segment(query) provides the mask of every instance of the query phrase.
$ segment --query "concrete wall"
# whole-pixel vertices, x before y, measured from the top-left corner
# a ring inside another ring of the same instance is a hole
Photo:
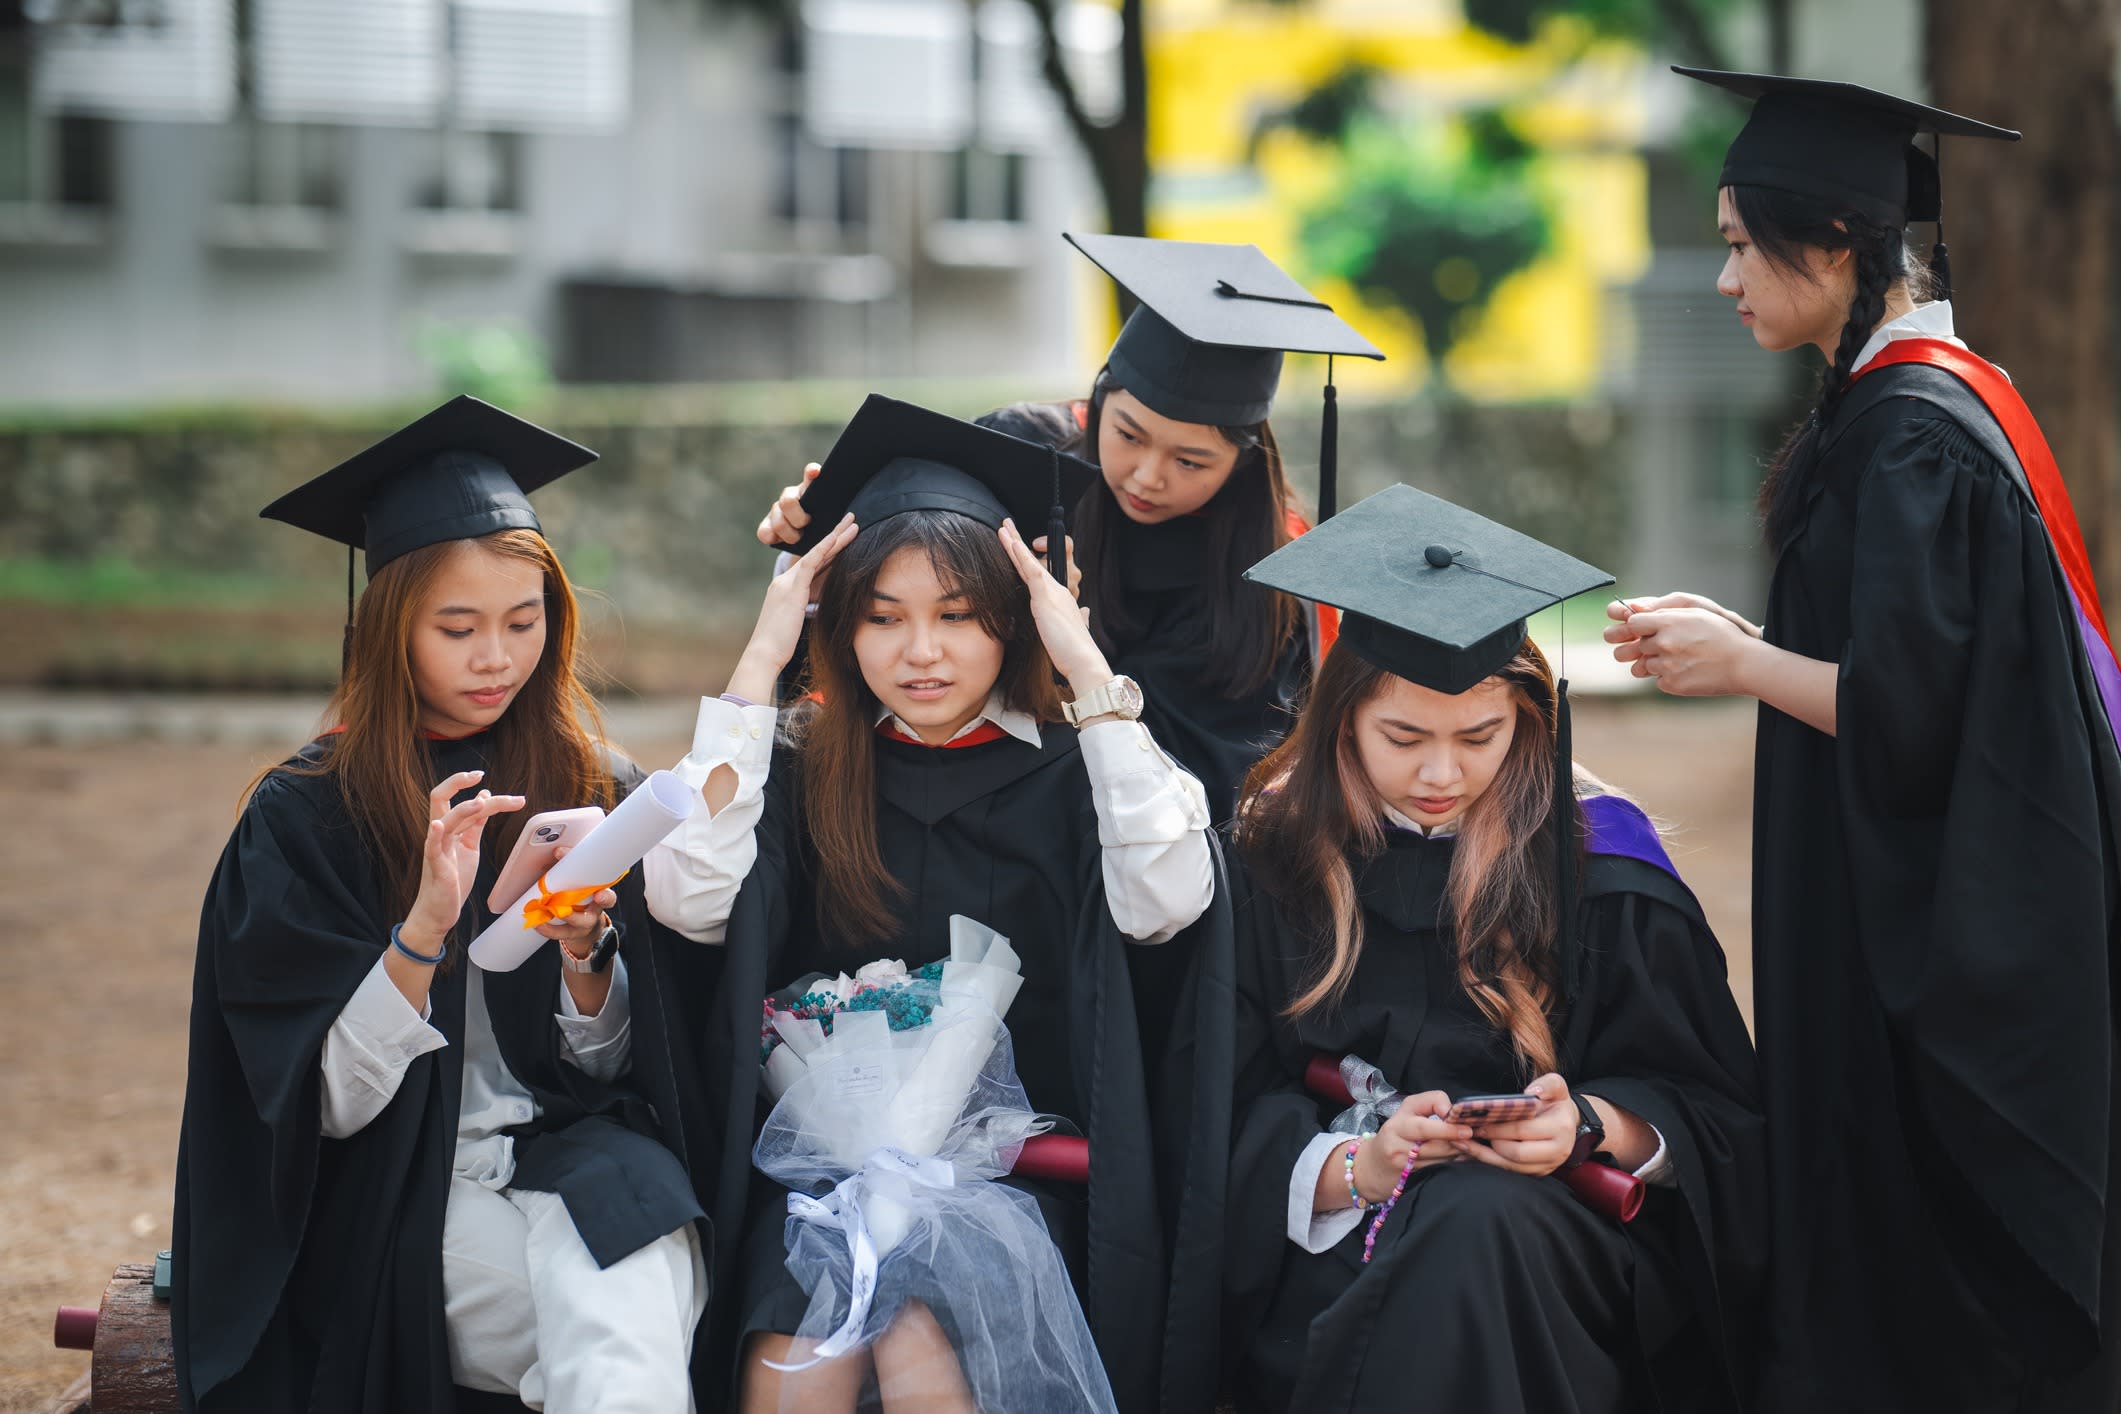
[[[1024,263],[1004,270],[944,269],[922,256],[922,232],[942,211],[936,153],[879,153],[872,179],[874,222],[853,243],[874,245],[895,268],[881,299],[853,306],[825,301],[802,272],[788,279],[782,304],[730,296],[751,264],[811,245],[777,217],[774,118],[790,101],[767,29],[698,4],[643,0],[634,5],[632,109],[626,130],[616,135],[525,134],[521,213],[502,254],[423,250],[414,195],[425,133],[384,127],[342,128],[341,204],[322,249],[234,249],[214,238],[230,129],[217,124],[119,121],[113,129],[114,198],[103,239],[77,243],[0,236],[0,405],[226,399],[339,403],[423,392],[433,385],[417,343],[427,322],[516,323],[540,334],[565,370],[571,337],[561,291],[571,277],[615,281],[723,306],[704,331],[724,352],[711,368],[651,370],[647,378],[898,374],[1055,373],[1069,362],[1072,258],[1055,236],[1032,246]],[[1027,228],[1050,233],[1096,213],[1074,152],[1057,132],[1051,148],[1033,155]],[[803,308],[788,355],[771,356],[791,299]]]

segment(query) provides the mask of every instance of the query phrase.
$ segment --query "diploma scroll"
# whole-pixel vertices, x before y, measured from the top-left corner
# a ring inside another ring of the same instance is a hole
[[[525,907],[547,890],[555,893],[599,885],[618,878],[636,866],[649,850],[689,817],[700,797],[669,771],[653,772],[577,845],[546,872],[542,890],[535,885],[496,918],[469,947],[471,961],[489,972],[510,972],[527,960],[547,939],[525,923]]]

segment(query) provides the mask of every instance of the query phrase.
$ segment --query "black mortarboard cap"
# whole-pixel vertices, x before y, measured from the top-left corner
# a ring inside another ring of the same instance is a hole
[[[1522,648],[1529,616],[1567,598],[1613,582],[1611,574],[1475,513],[1400,483],[1367,498],[1311,532],[1295,539],[1245,571],[1244,579],[1344,610],[1338,641],[1378,667],[1439,692],[1457,695],[1502,669]]]
[[[514,528],[541,529],[526,495],[597,458],[597,453],[470,396],[461,395],[274,501],[259,514],[363,550],[370,576],[393,559],[425,546]]]
[[[999,530],[1004,517],[1013,518],[1028,541],[1047,523],[1052,506],[1072,507],[1098,477],[1096,467],[1047,445],[1033,442],[873,392],[841,433],[802,499],[811,519],[792,549],[799,554],[815,546],[851,510],[862,527],[913,510],[954,510]]]
[[[1187,242],[1137,237],[1067,233],[1064,237],[1139,301],[1107,357],[1111,378],[1155,412],[1178,421],[1218,426],[1249,426],[1266,420],[1278,383],[1285,351],[1383,360],[1384,354],[1253,245]],[[1332,515],[1338,408],[1329,364],[1321,464],[1320,517]]]
[[[1718,184],[1777,189],[1841,204],[1877,223],[1896,229],[1910,221],[1939,222],[1941,234],[1932,260],[1943,261],[1941,185],[1937,159],[1912,145],[1916,133],[2016,141],[2021,133],[1850,83],[1674,66],[1673,71],[1755,101],[1751,115],[1727,153]],[[1949,296],[1949,267],[1943,263],[1936,273]]]

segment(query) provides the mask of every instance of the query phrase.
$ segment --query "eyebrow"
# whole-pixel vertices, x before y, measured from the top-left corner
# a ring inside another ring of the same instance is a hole
[[[1429,729],[1394,718],[1383,718],[1380,723],[1385,726],[1411,733],[1426,735],[1432,734]],[[1473,726],[1461,729],[1457,734],[1463,736],[1478,734],[1500,725],[1505,719],[1501,716],[1496,716]]]
[[[1738,227],[1736,223],[1728,221],[1719,221],[1717,228],[1718,233],[1728,238],[1735,230],[1742,234],[1742,229]]]
[[[946,603],[970,598],[969,592],[962,590],[941,595],[935,602]],[[876,602],[901,603],[899,597],[880,590],[873,590],[872,597]]]
[[[444,616],[481,613],[478,608],[470,606],[447,606],[436,611],[436,616]],[[512,614],[530,608],[539,606],[542,602],[542,596],[536,596],[520,602],[503,611],[506,614]]]
[[[1114,415],[1132,431],[1146,440],[1148,436],[1147,431],[1123,409],[1114,409]],[[1217,454],[1211,449],[1187,446],[1182,446],[1174,449],[1180,453],[1186,454],[1202,459],[1210,459]]]

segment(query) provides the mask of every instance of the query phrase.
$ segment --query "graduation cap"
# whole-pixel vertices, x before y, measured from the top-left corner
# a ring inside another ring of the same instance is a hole
[[[1267,419],[1286,352],[1324,354],[1328,359],[1320,465],[1319,518],[1334,515],[1337,467],[1337,393],[1332,380],[1332,357],[1351,356],[1382,360],[1385,355],[1253,245],[1188,242],[1122,236],[1064,233],[1067,240],[1140,301],[1107,357],[1111,377],[1152,410],[1176,421],[1221,426],[1249,426]]]
[[[272,502],[259,514],[348,545],[348,630],[353,612],[353,550],[364,550],[368,576],[395,558],[429,545],[515,528],[542,530],[526,495],[597,459],[597,453],[473,397],[462,394]]]
[[[1575,595],[1614,582],[1611,574],[1475,513],[1401,483],[1365,499],[1314,531],[1291,541],[1244,572],[1246,580],[1344,610],[1339,639],[1375,666],[1437,691],[1455,695],[1475,686],[1505,666],[1524,644],[1529,616]]]
[[[1939,230],[1931,261],[1944,298],[1950,298],[1949,253],[1943,241],[1939,160],[1912,145],[1916,133],[1932,133],[1940,146],[1944,136],[2018,141],[2021,133],[1849,83],[1675,66],[1673,71],[1755,101],[1752,114],[1727,153],[1718,185],[1758,186],[1837,202],[1882,225],[1897,229],[1912,220],[1936,222]]]
[[[873,392],[841,433],[802,499],[811,519],[792,549],[798,555],[817,545],[850,510],[863,527],[912,510],[956,511],[997,530],[1008,517],[1021,528],[1047,525],[1049,567],[1065,583],[1066,514],[1100,476],[1095,467],[1050,445],[1026,440]]]
[[[1505,667],[1524,647],[1529,616],[1578,594],[1615,582],[1613,576],[1552,547],[1442,499],[1399,483],[1365,499],[1329,522],[1285,545],[1245,571],[1244,579],[1344,610],[1335,652],[1346,648],[1379,668],[1441,693],[1455,695],[1473,688]],[[1556,676],[1555,822],[1560,829],[1570,820],[1574,794],[1572,733],[1566,679]],[[1573,978],[1574,957],[1568,922],[1573,888],[1573,848],[1557,849],[1564,977]]]

